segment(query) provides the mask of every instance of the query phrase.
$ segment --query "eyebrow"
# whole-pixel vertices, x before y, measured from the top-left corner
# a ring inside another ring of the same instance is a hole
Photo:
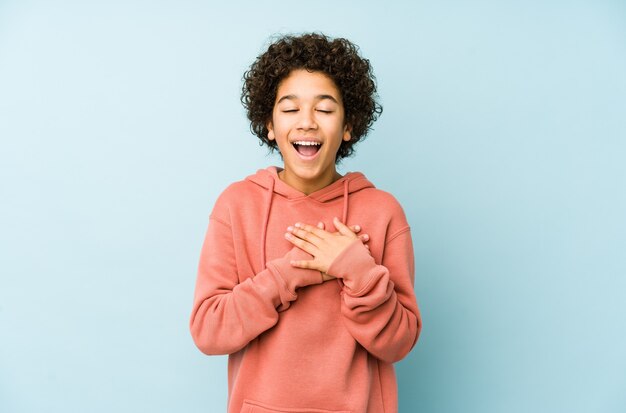
[[[322,100],[327,99],[331,100],[336,103],[339,104],[339,102],[331,95],[325,94],[315,96],[316,101],[317,100]],[[290,95],[286,95],[281,97],[276,103],[277,104],[278,104],[284,100],[297,100],[299,96],[291,94]]]

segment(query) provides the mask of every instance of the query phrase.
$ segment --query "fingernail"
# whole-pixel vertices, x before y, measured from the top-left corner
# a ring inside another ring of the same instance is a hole
[[[290,226],[286,229],[289,231],[293,231],[293,228],[294,227]]]
[[[363,238],[363,239],[368,240],[369,238],[369,236],[368,235],[364,235]]]
[[[358,225],[355,226],[356,231],[360,231],[360,226]]]
[[[289,238],[287,239],[291,238],[291,234],[287,233],[285,233],[285,238]]]
[[[301,225],[300,223],[296,223],[295,226],[299,228]]]

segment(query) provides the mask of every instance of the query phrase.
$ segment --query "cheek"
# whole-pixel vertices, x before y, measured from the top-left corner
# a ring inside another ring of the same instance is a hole
[[[275,116],[273,122],[274,129],[276,134],[282,134],[286,133],[289,129],[289,121],[279,116]]]
[[[283,125],[277,124],[279,125],[275,125],[275,129],[274,129],[276,137],[278,138],[282,138],[287,136],[288,132],[288,129],[283,127],[281,126]]]
[[[337,138],[339,141],[343,140],[344,134],[344,126],[341,124],[335,123],[331,124],[327,130],[328,130],[330,135]]]

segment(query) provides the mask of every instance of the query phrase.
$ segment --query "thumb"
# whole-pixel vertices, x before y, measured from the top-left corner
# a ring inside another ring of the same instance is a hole
[[[343,235],[354,237],[355,237],[355,233],[351,231],[349,227],[348,227],[344,224],[336,217],[334,217],[333,222],[336,229]]]

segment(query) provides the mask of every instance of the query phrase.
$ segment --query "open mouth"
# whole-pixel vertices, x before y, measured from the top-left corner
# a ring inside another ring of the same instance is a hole
[[[292,143],[292,144],[296,150],[299,154],[306,158],[314,157],[320,149],[322,144],[320,142],[306,141],[296,141]]]

